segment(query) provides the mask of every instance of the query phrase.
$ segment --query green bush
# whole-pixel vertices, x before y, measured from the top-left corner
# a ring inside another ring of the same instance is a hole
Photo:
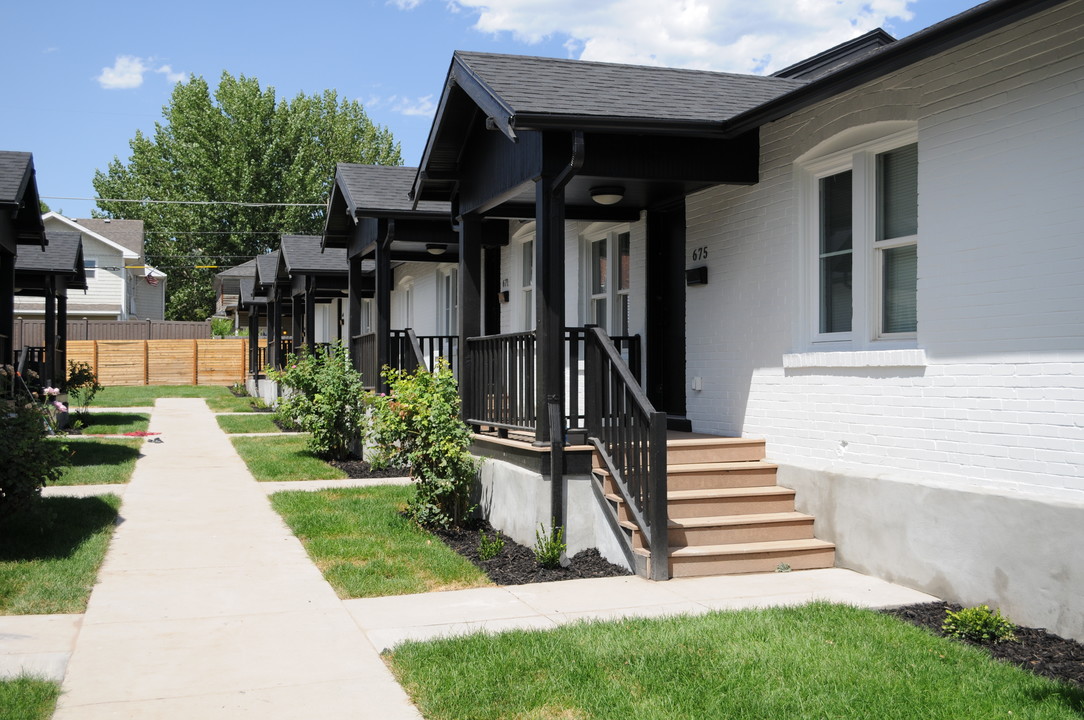
[[[63,468],[71,464],[65,444],[48,438],[46,420],[41,406],[8,400],[0,400],[0,457],[6,458],[0,465],[0,521],[33,506],[40,496],[42,486],[59,478]]]
[[[234,335],[234,324],[231,318],[213,318],[211,320],[211,333],[212,337],[227,337]]]
[[[993,644],[1016,640],[1014,633],[1016,626],[1001,615],[1000,610],[992,612],[986,604],[970,608],[965,608],[955,612],[948,610],[942,629],[946,636],[986,644]]]
[[[354,443],[360,439],[366,429],[366,416],[370,395],[363,388],[360,374],[354,369],[341,343],[337,343],[324,350],[311,355],[300,353],[289,359],[287,366],[282,370],[270,370],[267,376],[288,388],[289,392],[280,402],[276,413],[284,424],[296,426],[310,433],[308,440],[309,449],[317,456],[327,459],[341,460],[350,457]]]
[[[487,561],[499,555],[504,547],[504,541],[498,533],[494,532],[492,539],[486,535],[484,531],[480,531],[479,536],[479,543],[478,556],[480,561]]]
[[[369,438],[372,449],[370,460],[375,467],[408,467],[415,483],[415,497],[408,505],[407,514],[422,526],[442,528],[461,526],[473,509],[469,502],[479,463],[469,452],[472,436],[470,429],[460,418],[460,401],[454,376],[446,360],[441,357],[434,373],[420,368],[415,374],[389,369],[384,372],[391,394],[375,396],[373,408],[373,427]]]
[[[541,524],[536,532],[536,543],[533,549],[536,561],[541,567],[551,569],[559,567],[562,563],[562,558],[567,550],[567,545],[564,540],[564,532],[561,526],[554,527],[551,522],[551,529],[548,533]]]
[[[75,406],[80,407],[79,414],[84,415],[98,392],[102,389],[90,364],[85,362],[69,361],[67,387],[67,391],[69,399],[69,409]]]

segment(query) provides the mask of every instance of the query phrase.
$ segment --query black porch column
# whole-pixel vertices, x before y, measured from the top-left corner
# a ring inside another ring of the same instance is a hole
[[[563,418],[565,401],[564,353],[565,301],[564,262],[564,230],[565,208],[563,188],[554,191],[554,179],[545,176],[536,181],[536,237],[535,241],[536,329],[536,445],[549,445],[552,439],[548,406],[551,401],[559,404]],[[557,440],[563,440],[564,427],[557,429]]]
[[[463,400],[462,411],[464,418],[477,417],[477,410],[472,404],[476,396],[476,389],[473,385],[474,367],[466,339],[482,335],[481,313],[482,309],[481,293],[482,281],[482,219],[475,215],[466,215],[461,218],[459,225],[460,247],[458,276],[459,314],[458,321],[459,337],[459,386],[460,396]]]
[[[255,378],[259,376],[261,369],[259,366],[259,305],[253,305],[249,307],[248,326],[249,348],[249,367],[251,375]]]
[[[14,312],[14,277],[15,255],[0,249],[0,364],[14,364],[14,340],[13,336],[14,328],[13,316]]]
[[[291,294],[291,333],[290,331],[292,353],[300,351],[302,347],[303,337],[304,307],[302,299],[297,295]]]
[[[275,369],[280,369],[282,350],[281,342],[282,330],[282,313],[281,300],[277,289],[271,292],[270,296],[268,326],[268,342],[267,349],[269,366]]]
[[[66,391],[67,383],[67,355],[66,351],[67,339],[67,300],[65,287],[63,292],[57,294],[57,319],[58,345],[56,351],[57,362],[55,366],[58,377],[54,379],[60,385],[54,385]]]
[[[304,326],[306,343],[310,354],[315,353],[315,278],[311,276],[306,279],[306,291],[304,296],[305,328]]]
[[[347,345],[354,369],[360,372],[361,368],[361,361],[354,338],[361,334],[361,284],[362,268],[361,257],[349,258],[348,267],[348,310]]]
[[[375,253],[375,275],[376,327],[377,369],[378,373],[382,373],[384,366],[389,363],[390,328],[391,302],[390,297],[392,280],[390,258],[390,247],[385,237],[380,239],[376,244]],[[373,384],[378,392],[387,392],[387,385],[382,376],[375,379]]]
[[[685,323],[673,320],[685,317],[686,297],[685,272],[685,201],[683,199],[665,208],[648,210],[646,217],[646,249],[648,266],[651,270],[646,277],[646,339],[643,345],[646,359],[646,394],[655,408],[663,411],[676,420],[686,415],[686,396],[685,381],[686,347]]]
[[[52,386],[55,379],[56,323],[56,296],[54,275],[45,277],[44,288],[44,343],[45,361],[42,368],[48,377],[39,378],[42,383]]]
[[[495,335],[500,333],[500,274],[501,270],[500,259],[500,247],[486,246],[483,250],[483,272],[484,276],[483,291],[483,331],[485,335]]]

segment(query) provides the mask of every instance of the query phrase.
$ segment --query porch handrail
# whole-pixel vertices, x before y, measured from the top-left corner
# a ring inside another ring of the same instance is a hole
[[[469,425],[497,428],[504,434],[508,430],[535,431],[537,423],[535,401],[535,332],[530,331],[466,338],[468,352],[472,360],[468,368],[459,371],[470,373],[470,382],[465,385],[471,389],[470,395],[463,398],[464,419]]]
[[[379,384],[380,378],[377,357],[377,336],[375,332],[370,332],[351,336],[349,351],[356,370],[361,374],[363,387],[368,390],[374,390]]]
[[[629,515],[643,534],[650,552],[650,577],[655,580],[665,580],[669,578],[666,449],[666,413],[655,410],[605,331],[596,326],[587,330],[586,357],[586,376],[591,378],[586,395],[586,413],[588,441],[595,447],[629,511]]]
[[[426,367],[425,357],[420,346],[419,339],[413,328],[406,328],[405,333],[410,350],[413,352],[414,360],[414,369],[419,367],[424,368]]]

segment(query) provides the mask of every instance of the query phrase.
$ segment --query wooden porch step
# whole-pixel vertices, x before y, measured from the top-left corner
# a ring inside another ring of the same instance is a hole
[[[667,439],[667,460],[669,465],[722,462],[746,462],[762,460],[766,457],[765,441],[761,439],[713,437],[697,437],[686,439]]]
[[[764,513],[794,512],[794,490],[773,485],[748,487],[683,490],[672,490],[667,492],[668,514],[671,519],[741,515]]]
[[[778,468],[775,464],[762,461],[743,461],[682,464],[667,464],[668,490],[684,490],[707,489],[723,487],[753,487],[770,485],[775,482],[775,474]],[[604,489],[613,492],[612,477],[608,470],[596,467],[593,471],[603,479]]]
[[[828,568],[834,565],[834,544],[813,538],[795,540],[773,541],[671,548],[670,553],[670,571],[672,577],[681,577],[762,572],[773,572],[784,563],[794,570]]]
[[[813,538],[814,517],[798,512],[781,512],[777,513],[757,513],[741,515],[685,518],[671,519],[669,523],[669,543],[671,548],[806,539]]]

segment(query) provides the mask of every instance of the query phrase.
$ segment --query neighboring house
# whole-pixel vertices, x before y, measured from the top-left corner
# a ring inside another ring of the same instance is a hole
[[[12,364],[15,358],[14,339],[14,317],[15,267],[16,255],[20,247],[36,246],[40,249],[46,246],[45,230],[40,213],[40,202],[32,156],[30,152],[0,151],[0,365]]]
[[[248,313],[243,307],[239,306],[242,279],[254,279],[256,274],[256,261],[255,258],[215,274],[214,290],[216,302],[215,317],[230,317],[234,322],[235,331],[248,325]]]
[[[898,42],[878,31],[768,77],[456,52],[411,195],[417,202],[450,201],[460,238],[457,283],[460,382],[467,420],[478,426],[530,433],[522,451],[511,440],[479,441],[486,499],[516,487],[511,510],[492,507],[498,524],[549,521],[548,494],[579,543],[593,530],[601,549],[609,526],[652,546],[634,548],[633,560],[661,570],[657,541],[668,526],[672,570],[692,534],[681,491],[660,504],[653,473],[664,457],[678,464],[686,446],[660,447],[660,423],[714,435],[762,438],[780,485],[797,490],[797,507],[816,516],[816,537],[835,543],[837,563],[968,604],[991,602],[1019,621],[1084,639],[1084,568],[1074,550],[1084,544],[1084,149],[1084,0],[993,0]],[[564,329],[589,324],[642,337],[642,391],[659,413],[642,412],[643,404],[599,332],[589,331],[586,372]],[[601,522],[574,447],[559,449],[564,432],[582,426],[588,442],[626,487],[600,486],[598,508],[624,494],[618,520]],[[442,271],[430,264],[396,268],[396,292],[440,283]],[[386,326],[436,324],[414,298],[401,301]],[[487,222],[509,221],[499,260],[484,252]],[[570,409],[585,386],[594,406],[582,419]],[[711,489],[715,498],[748,496],[750,488]],[[499,319],[500,330],[527,332],[476,340]],[[546,420],[554,402],[566,417],[558,427]]]
[[[84,318],[121,320],[138,319],[163,320],[166,274],[146,264],[143,258],[143,221],[92,219],[71,219],[50,211],[42,219],[48,231],[72,231],[81,233],[87,284],[86,293],[74,294],[68,300],[68,316],[72,319]],[[45,314],[42,301],[18,299],[15,308],[16,315],[29,319],[41,318]]]

